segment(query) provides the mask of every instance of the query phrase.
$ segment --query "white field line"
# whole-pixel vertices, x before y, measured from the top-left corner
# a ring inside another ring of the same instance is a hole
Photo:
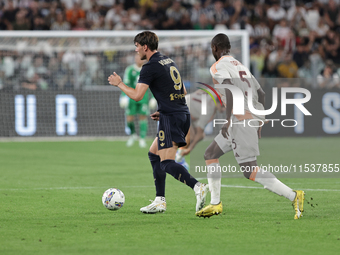
[[[0,191],[14,191],[33,190],[73,190],[92,189],[108,189],[109,187],[105,186],[107,187],[60,187],[40,188],[24,188],[22,189],[16,188],[0,189]],[[222,184],[221,186],[225,188],[231,188],[250,189],[263,189],[263,187],[248,186],[236,185],[228,185]],[[305,191],[309,191],[328,192],[340,192],[340,189],[302,189]],[[126,188],[154,188],[154,186],[120,186],[119,188],[121,189]]]

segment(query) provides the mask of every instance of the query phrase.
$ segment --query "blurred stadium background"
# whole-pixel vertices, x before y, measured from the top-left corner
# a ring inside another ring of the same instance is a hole
[[[268,119],[296,119],[299,124],[292,128],[283,128],[278,121],[273,129],[265,125],[262,135],[271,137],[261,140],[259,164],[286,165],[324,164],[328,166],[339,164],[338,155],[340,127],[340,0],[250,0],[206,1],[186,0],[181,1],[159,0],[58,0],[0,0],[0,44],[0,163],[1,167],[0,190],[0,254],[84,254],[105,253],[119,250],[121,254],[173,254],[174,248],[181,254],[196,254],[208,250],[223,255],[226,251],[238,254],[338,254],[339,233],[338,172],[329,174],[327,180],[313,173],[293,177],[278,173],[278,177],[293,188],[306,190],[308,197],[303,220],[293,221],[292,208],[286,199],[274,196],[259,185],[241,177],[223,178],[222,200],[225,206],[223,215],[209,219],[199,219],[193,215],[194,197],[189,189],[172,178],[167,178],[167,213],[157,215],[145,215],[138,212],[154,195],[154,185],[146,150],[136,147],[126,148],[125,141],[86,141],[58,142],[64,140],[101,139],[107,136],[116,140],[126,137],[124,110],[119,107],[120,91],[108,85],[107,78],[114,70],[123,77],[124,69],[133,62],[134,49],[133,38],[137,32],[145,29],[154,31],[160,36],[160,51],[174,59],[178,66],[186,86],[193,92],[200,81],[211,85],[209,69],[214,60],[210,52],[210,40],[217,33],[223,32],[231,37],[233,55],[248,67],[266,91],[267,109],[271,106],[272,87],[303,87],[311,92],[312,98],[305,106],[313,116],[305,116],[296,107],[288,106],[286,117],[280,115],[280,106]],[[110,212],[101,205],[101,195],[109,187],[121,188],[126,196],[126,205],[117,212]],[[190,164],[204,165],[202,156],[209,143],[208,139],[199,144],[188,159]],[[149,120],[148,136],[155,137],[157,124]],[[224,157],[226,164],[237,165],[231,154]],[[196,239],[203,228],[208,238]],[[215,132],[211,127],[206,130],[209,135]],[[46,139],[54,142],[35,142]]]
[[[193,92],[197,82],[210,83],[209,68],[214,61],[210,53],[209,41],[218,32],[225,32],[232,39],[232,54],[249,68],[265,89],[269,105],[272,87],[304,87],[311,91],[312,99],[307,105],[314,116],[301,119],[304,125],[291,129],[269,129],[263,134],[268,136],[293,135],[338,135],[340,131],[340,78],[340,26],[339,1],[332,0],[318,1],[266,1],[208,1],[120,1],[112,0],[90,1],[63,0],[59,1],[1,1],[0,14],[0,28],[7,31],[0,32],[0,54],[2,60],[0,64],[0,137],[103,136],[125,136],[124,111],[118,107],[119,91],[108,85],[107,78],[114,70],[122,76],[126,67],[133,63],[133,38],[137,30],[152,29],[160,35],[160,51],[172,57],[179,66],[185,84]],[[299,112],[289,108],[287,118],[299,119]],[[148,135],[154,136],[157,124],[150,122]],[[270,117],[275,119],[279,114]]]

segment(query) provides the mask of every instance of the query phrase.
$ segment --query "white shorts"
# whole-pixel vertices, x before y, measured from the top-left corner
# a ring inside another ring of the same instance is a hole
[[[258,140],[257,127],[251,127],[246,124],[245,126],[240,121],[240,124],[234,124],[228,129],[229,134],[228,138],[224,138],[220,130],[219,134],[214,138],[215,141],[223,152],[226,153],[233,150],[234,154],[236,160],[239,164],[256,160],[256,157],[260,155],[259,151]]]

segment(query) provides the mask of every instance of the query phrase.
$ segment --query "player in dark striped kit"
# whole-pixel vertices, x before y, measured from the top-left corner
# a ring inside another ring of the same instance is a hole
[[[207,191],[209,186],[199,182],[189,174],[185,168],[179,164],[175,162],[175,156],[178,148],[186,145],[185,138],[190,126],[190,114],[185,99],[186,91],[176,64],[173,60],[161,54],[157,51],[158,47],[158,37],[154,32],[146,31],[138,34],[134,39],[136,50],[142,60],[146,59],[148,62],[142,66],[140,77],[135,89],[129,87],[124,84],[120,76],[114,72],[108,79],[110,84],[118,87],[128,96],[132,99],[138,101],[142,99],[149,87],[158,103],[158,111],[150,115],[153,120],[159,120],[158,134],[151,146],[149,152],[149,158],[152,166],[156,189],[156,199],[149,205],[140,209],[144,213],[152,213],[163,212],[166,210],[165,191],[165,185],[166,173],[170,174],[175,178],[193,189],[197,199],[196,212],[203,208]]]

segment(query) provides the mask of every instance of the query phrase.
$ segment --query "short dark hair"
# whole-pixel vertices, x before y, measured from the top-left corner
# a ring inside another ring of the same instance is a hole
[[[145,31],[136,35],[134,39],[134,43],[138,43],[143,46],[146,45],[147,45],[150,50],[153,51],[158,49],[158,36],[154,33],[150,31]]]
[[[211,44],[215,46],[219,49],[226,50],[229,52],[231,47],[229,38],[228,37],[228,36],[222,33],[221,33],[219,34],[218,34],[212,39]]]

